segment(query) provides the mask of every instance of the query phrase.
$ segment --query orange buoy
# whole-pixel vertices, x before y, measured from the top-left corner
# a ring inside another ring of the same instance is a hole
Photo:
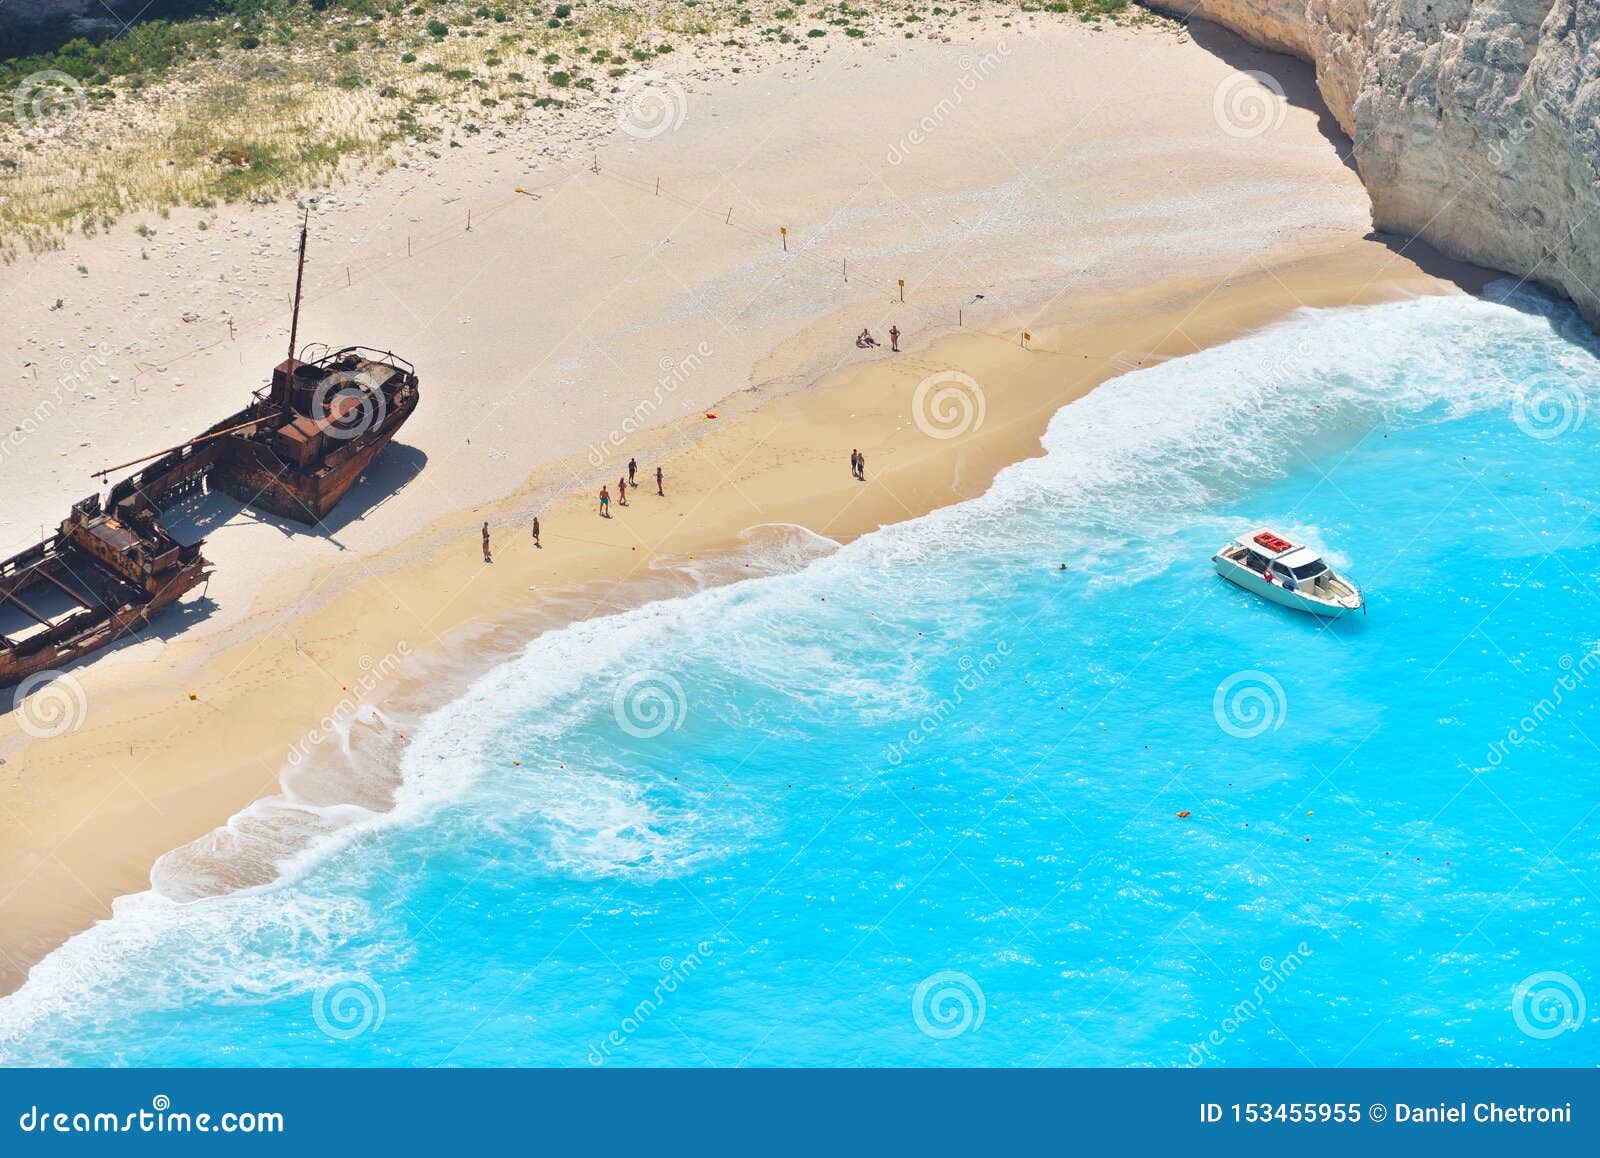
[[[1185,810],[1179,812],[1176,814],[1178,818],[1188,818],[1191,814],[1190,810]]]

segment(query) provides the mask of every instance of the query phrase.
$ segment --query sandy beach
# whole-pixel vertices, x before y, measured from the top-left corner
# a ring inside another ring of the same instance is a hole
[[[179,897],[261,882],[293,843],[228,818],[280,791],[321,806],[348,801],[347,821],[383,810],[392,784],[342,774],[344,743],[371,754],[404,743],[405,721],[542,629],[748,573],[750,539],[787,526],[838,543],[982,492],[998,470],[1034,452],[1058,408],[1114,375],[1227,340],[1299,310],[1471,289],[1481,275],[1369,234],[1366,194],[1323,130],[1306,67],[1244,49],[1214,34],[1089,29],[1059,22],[1004,29],[988,17],[951,42],[834,47],[811,62],[686,89],[681,125],[648,139],[615,131],[583,155],[540,156],[534,143],[475,142],[441,163],[412,163],[317,195],[302,338],[394,348],[420,367],[423,408],[322,534],[307,534],[217,500],[188,514],[217,568],[208,593],[158,622],[156,635],[79,666],[40,693],[66,714],[63,732],[27,703],[0,720],[0,987],[14,989],[33,962],[152,882]],[[125,227],[6,269],[4,303],[14,323],[0,425],[7,432],[0,554],[21,549],[94,487],[88,472],[169,445],[237,405],[283,354],[296,212],[282,204],[174,211],[144,240]],[[1270,67],[1289,99],[1261,90],[1266,129],[1230,119],[1228,97],[1242,69]],[[593,498],[632,458],[666,477],[599,519]],[[897,326],[903,352],[857,350],[850,338],[865,325],[882,341]],[[490,523],[495,563],[481,562],[477,527]],[[850,477],[851,448],[865,452],[867,483]],[[329,822],[322,810],[297,837],[315,837]],[[534,513],[543,521],[542,549],[527,534]]]

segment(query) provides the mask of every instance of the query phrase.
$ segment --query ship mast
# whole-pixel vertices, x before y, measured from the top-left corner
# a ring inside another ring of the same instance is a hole
[[[302,224],[299,246],[296,283],[294,295],[288,355],[289,362],[295,361],[299,309],[300,309],[304,265],[306,252],[309,209],[306,209]]]

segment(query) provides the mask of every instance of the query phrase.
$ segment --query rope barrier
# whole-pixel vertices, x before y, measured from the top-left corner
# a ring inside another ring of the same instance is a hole
[[[547,193],[557,193],[573,182],[596,174],[626,189],[672,202],[696,214],[707,216],[751,239],[764,240],[772,237],[771,231],[732,221],[736,206],[708,205],[661,186],[659,178],[643,179],[607,167],[589,166],[537,192],[518,186],[513,192],[482,205],[467,206],[462,209],[478,226],[497,217],[521,198],[539,200]],[[303,298],[304,302],[324,301],[336,292],[348,292],[354,288],[354,274],[359,272],[364,279],[442,247],[468,230],[451,226],[419,237],[408,235],[406,256],[386,254],[359,261],[341,263],[347,272],[346,286],[338,286],[335,280],[319,280]],[[814,248],[801,247],[787,251],[789,258],[807,263],[819,272],[848,271],[848,254],[827,257]],[[163,359],[157,373],[237,340],[232,334]],[[240,327],[253,330],[266,326],[276,317],[276,310],[241,318]],[[861,280],[863,268],[870,273],[873,264],[857,257],[857,281]],[[886,287],[898,280],[903,288],[901,278],[884,278]],[[964,326],[964,313],[958,312],[959,324]],[[151,370],[139,368],[136,377]]]

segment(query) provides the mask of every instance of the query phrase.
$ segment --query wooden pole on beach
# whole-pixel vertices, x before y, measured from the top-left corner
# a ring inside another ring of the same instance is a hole
[[[898,279],[899,295],[899,301],[904,304],[905,298],[904,291],[905,283],[904,278]]]
[[[964,309],[958,309],[958,327],[964,328]]]
[[[657,177],[655,187],[655,195],[659,197],[660,191],[660,179],[661,178]]]
[[[780,227],[780,234],[782,239],[783,251],[787,252],[787,227]]]
[[[843,279],[847,284],[848,280],[847,258],[844,258],[842,266]]]
[[[1023,331],[1019,340],[1019,345],[1023,348],[1027,348],[1027,344],[1031,339],[1031,335],[1028,331]]]
[[[731,220],[732,206],[730,208],[725,219],[725,224],[731,224]]]
[[[466,229],[470,232],[472,228],[471,213],[470,206],[467,211],[467,224]]]
[[[409,259],[412,255],[412,244],[411,237],[407,236],[407,255]]]

